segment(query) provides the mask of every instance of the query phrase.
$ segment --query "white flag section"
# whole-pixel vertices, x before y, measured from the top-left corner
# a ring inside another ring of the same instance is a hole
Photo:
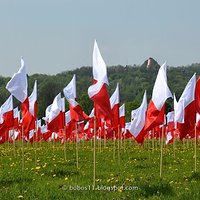
[[[35,109],[37,98],[37,79],[34,84],[34,86],[33,90],[31,94],[28,98],[29,102],[29,111],[32,115],[33,116],[35,117],[36,115],[35,111],[36,113],[36,107]]]
[[[141,107],[138,108],[131,111],[131,121],[133,121],[137,116],[138,109]]]
[[[152,94],[152,100],[154,104],[158,110],[161,110],[166,100],[167,99],[173,96],[167,84],[167,79],[166,72],[167,68],[166,61],[160,68],[155,82]]]
[[[139,108],[137,109],[136,110],[134,118],[131,122],[131,124],[129,128],[130,133],[136,138],[143,129],[145,125],[146,116],[147,106],[147,100],[146,91],[145,91],[142,102]]]
[[[97,44],[96,39],[94,43],[93,56],[93,76],[94,80],[101,81],[99,82],[106,83],[107,85],[109,84],[107,76],[107,72],[106,65],[102,57]]]
[[[13,111],[13,98],[11,94],[10,97],[4,102],[0,108],[0,123],[1,125],[4,121],[3,115],[6,113]]]
[[[119,117],[125,117],[125,104],[122,104],[122,106],[120,106],[119,111]]]
[[[52,104],[48,119],[49,121],[50,122],[57,117],[60,113],[62,109],[62,108],[61,93],[59,93],[54,99],[53,103]]]
[[[45,117],[41,118],[47,122],[49,122],[49,117],[52,105],[51,103],[49,106],[48,105],[45,111]]]
[[[194,90],[195,92],[196,80],[196,74],[194,74],[187,84],[178,102],[175,107],[175,122],[184,123],[185,120],[184,119],[185,109],[190,103],[194,101],[195,97],[194,93],[195,94]]]
[[[70,112],[71,111],[66,111],[65,114],[65,121],[66,125],[71,121]]]
[[[169,142],[173,139],[172,133],[170,132],[168,132],[166,136],[166,140],[165,143],[166,145],[170,143]]]
[[[166,116],[167,120],[167,124],[170,122],[174,122],[174,111],[170,111],[172,112],[168,112]]]
[[[114,92],[110,98],[110,102],[111,108],[112,110],[113,108],[117,103],[119,106],[119,85],[118,82],[116,88]]]
[[[68,85],[63,89],[64,96],[65,96],[67,100],[70,99],[74,99],[75,101],[76,97],[76,75],[74,75],[72,79]]]
[[[14,74],[10,81],[7,83],[6,88],[13,96],[21,102],[24,102],[27,97],[27,78],[25,66],[23,58],[21,58],[21,66],[18,72]]]

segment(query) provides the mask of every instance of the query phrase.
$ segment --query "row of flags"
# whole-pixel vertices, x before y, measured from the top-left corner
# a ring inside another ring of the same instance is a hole
[[[6,89],[12,94],[0,108],[0,143],[7,141],[13,141],[20,138],[31,142],[32,141],[48,140],[52,139],[60,141],[72,140],[76,140],[76,133],[78,133],[78,139],[91,139],[94,135],[94,126],[97,132],[95,134],[97,138],[114,139],[120,139],[132,137],[141,145],[145,138],[157,137],[161,137],[161,130],[164,130],[167,143],[172,142],[175,136],[181,139],[194,136],[195,127],[200,127],[200,121],[195,119],[200,115],[200,81],[196,81],[196,74],[193,75],[186,86],[178,102],[176,100],[175,95],[172,94],[167,84],[167,74],[166,76],[167,66],[165,62],[161,67],[158,72],[156,80],[153,88],[152,97],[148,105],[146,92],[145,90],[141,106],[132,111],[130,122],[125,123],[125,105],[120,106],[119,84],[117,84],[116,89],[110,98],[108,91],[109,84],[106,65],[101,55],[96,41],[95,40],[93,54],[93,83],[88,89],[88,94],[90,98],[94,103],[94,108],[88,116],[84,111],[81,106],[77,101],[76,84],[76,76],[74,75],[72,79],[63,90],[63,95],[60,93],[55,97],[51,105],[46,108],[45,115],[42,119],[46,122],[41,126],[41,119],[37,120],[37,81],[35,81],[33,91],[29,97],[27,92],[28,86],[27,77],[25,64],[23,58],[21,58],[21,66],[18,72],[14,74],[10,81],[6,84]],[[168,98],[174,98],[174,110],[165,116],[165,103]],[[21,115],[18,108],[13,108],[13,95],[21,104]],[[65,99],[69,104],[69,111],[65,111]]]

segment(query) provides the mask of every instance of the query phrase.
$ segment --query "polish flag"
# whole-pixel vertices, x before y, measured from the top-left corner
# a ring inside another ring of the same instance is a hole
[[[14,129],[18,130],[19,129],[20,115],[20,110],[19,112],[18,107],[14,108],[13,110],[14,124]]]
[[[195,104],[197,113],[199,113],[200,115],[200,77],[199,77],[196,83],[195,96]]]
[[[152,94],[152,98],[148,106],[146,119],[145,126],[145,130],[148,131],[154,128],[155,127],[160,125],[164,123],[165,102],[167,99],[173,96],[172,95],[167,84],[167,79],[166,72],[167,66],[165,62],[160,68],[158,72],[156,80],[154,86]]]
[[[63,120],[62,109],[62,105],[61,94],[59,93],[54,99],[54,100],[51,106],[49,106],[50,110],[47,117],[48,122],[47,126],[49,131],[54,132],[59,132],[60,129],[63,129]]]
[[[172,143],[174,140],[174,132],[175,128],[174,119],[174,111],[170,111],[172,112],[168,112],[166,116],[167,120],[166,135],[166,142],[165,140],[166,145]]]
[[[35,133],[34,131],[35,129],[35,125],[37,118],[37,81],[35,81],[32,93],[31,94],[25,101],[26,102],[22,103],[22,113],[23,117],[22,119],[22,123],[24,130],[24,135],[28,135],[28,137]]]
[[[117,86],[114,92],[110,98],[111,112],[112,112],[113,128],[117,128],[119,124],[119,85],[117,82]]]
[[[29,128],[33,118],[30,112],[29,111],[29,100],[27,94],[27,87],[28,87],[26,70],[25,65],[23,58],[21,58],[21,66],[18,72],[14,74],[10,81],[7,83],[6,88],[14,97],[22,103],[21,105],[22,113],[22,124],[24,128],[24,135],[28,135],[29,133]]]
[[[71,119],[73,121],[78,122],[89,119],[88,118],[88,115],[84,112],[79,104],[76,100],[76,78],[75,74],[70,82],[63,90],[64,95],[69,103]]]
[[[124,129],[125,127],[125,104],[122,104],[122,106],[120,106],[119,111],[119,121],[121,129]]]
[[[111,117],[112,119],[111,112],[110,99],[107,88],[106,83],[107,85],[109,84],[108,82],[106,65],[101,55],[96,41],[95,41],[94,45],[93,56],[93,74],[94,84],[89,87],[88,90],[88,94],[90,98],[94,103],[95,115],[98,118],[100,118],[105,119],[111,126]]]
[[[196,118],[195,99],[195,94],[196,78],[196,74],[194,74],[187,84],[176,106],[175,115],[175,122],[177,122],[177,127],[180,133],[180,138],[181,140],[186,137],[187,133],[189,135],[193,134],[190,132],[194,129],[195,125]]]
[[[30,112],[36,121],[37,117],[37,79],[34,84],[34,87],[32,93],[28,98],[29,102],[29,112]]]
[[[143,100],[139,108],[137,109],[136,110],[134,118],[131,122],[129,129],[130,133],[134,136],[135,140],[140,144],[142,144],[144,140],[144,138],[147,133],[147,131],[144,131],[146,117],[147,107],[147,101],[146,90],[143,97]]]
[[[4,103],[0,108],[0,128],[8,129],[13,127],[14,123],[13,110],[13,98],[11,94],[10,96]]]

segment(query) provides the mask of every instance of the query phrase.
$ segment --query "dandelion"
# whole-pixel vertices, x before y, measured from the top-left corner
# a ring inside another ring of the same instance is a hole
[[[53,174],[53,177],[57,176],[55,175],[57,174]]]
[[[38,170],[42,167],[38,166],[34,169]]]
[[[68,177],[64,177],[66,178],[63,180],[67,181],[68,179]]]

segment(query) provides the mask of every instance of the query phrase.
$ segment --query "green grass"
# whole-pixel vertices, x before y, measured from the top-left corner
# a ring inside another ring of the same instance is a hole
[[[106,146],[100,145],[97,141],[96,148],[96,186],[93,188],[93,149],[90,141],[81,142],[78,146],[79,150],[79,168],[76,167],[76,149],[73,143],[67,144],[66,151],[67,158],[65,161],[64,152],[64,145],[57,143],[39,143],[36,148],[35,144],[24,143],[24,170],[22,170],[22,155],[21,142],[17,141],[14,152],[13,144],[4,144],[0,146],[0,199],[59,199],[78,199],[82,200],[87,199],[196,199],[200,199],[200,173],[198,173],[200,164],[198,155],[200,149],[197,145],[197,172],[194,174],[194,149],[193,141],[183,143],[176,141],[175,150],[173,144],[164,147],[163,154],[163,169],[162,178],[159,177],[160,169],[160,152],[159,141],[155,141],[155,144],[150,141],[145,143],[144,146],[139,146],[133,141],[126,140],[122,145],[120,152],[120,160],[118,156],[117,141],[115,148],[115,157],[113,153],[113,141],[107,141]]]

